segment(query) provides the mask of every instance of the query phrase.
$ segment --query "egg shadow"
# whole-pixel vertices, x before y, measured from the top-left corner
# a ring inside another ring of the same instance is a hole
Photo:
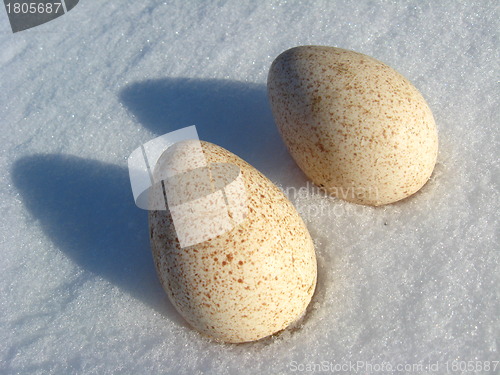
[[[133,202],[127,169],[114,165],[67,155],[49,154],[37,154],[19,159],[14,163],[12,171],[13,182],[21,194],[24,203],[34,219],[38,221],[44,231],[59,249],[83,269],[104,278],[155,310],[178,324],[186,325],[168,299],[157,278],[150,250],[147,221],[147,212],[138,209]]]
[[[234,153],[255,167],[265,175],[269,175],[283,167],[283,163],[289,163],[291,159],[274,122],[267,96],[266,85],[229,80],[215,79],[166,78],[167,79],[148,80],[132,83],[120,92],[120,99],[141,124],[156,134],[161,135],[191,125],[196,125],[200,139],[214,143]]]

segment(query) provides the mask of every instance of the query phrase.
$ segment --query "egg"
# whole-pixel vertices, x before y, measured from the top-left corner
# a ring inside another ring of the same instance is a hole
[[[312,181],[332,195],[354,203],[377,206],[399,201],[417,192],[430,177],[436,162],[438,147],[438,138],[436,126],[432,113],[424,98],[411,82],[387,65],[367,55],[339,48],[320,46],[299,46],[283,52],[273,62],[268,75],[268,94],[274,118],[283,139],[296,163]]]
[[[237,343],[258,340],[284,329],[303,315],[315,290],[317,273],[315,252],[312,240],[304,223],[292,204],[278,187],[252,166],[225,149],[209,142],[181,141],[165,151],[154,169],[155,180],[163,179],[162,185],[157,184],[151,199],[168,199],[168,209],[149,211],[150,237],[154,261],[159,279],[171,302],[190,325],[203,334],[222,342]],[[193,156],[200,145],[205,161]]]

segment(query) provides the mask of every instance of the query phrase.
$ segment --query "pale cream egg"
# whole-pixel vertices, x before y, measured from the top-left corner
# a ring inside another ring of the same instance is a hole
[[[271,66],[268,77],[268,93],[274,117],[282,137],[292,156],[303,171],[313,182],[335,196],[356,203],[376,206],[395,202],[410,196],[421,188],[430,177],[436,162],[438,147],[437,129],[432,113],[420,92],[403,76],[387,65],[367,55],[339,48],[319,46],[301,46],[287,50],[277,57]]]
[[[198,331],[220,341],[236,343],[258,340],[284,329],[303,315],[315,290],[317,270],[315,253],[312,240],[304,223],[293,206],[280,189],[253,167],[227,150],[211,143],[194,141],[183,141],[166,150],[155,169],[155,175],[165,179],[163,185],[158,187],[158,199],[168,198],[169,209],[149,211],[150,236],[154,260],[159,278],[170,300],[182,316]],[[200,144],[206,160],[206,165],[190,156]]]

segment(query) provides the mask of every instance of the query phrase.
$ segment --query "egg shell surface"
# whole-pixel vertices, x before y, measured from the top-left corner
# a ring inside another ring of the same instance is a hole
[[[206,142],[201,143],[207,163],[227,163],[239,168],[246,193],[246,217],[237,225],[225,233],[191,246],[181,248],[170,210],[149,211],[150,237],[154,261],[159,279],[170,300],[181,315],[198,331],[220,341],[236,343],[258,340],[282,330],[301,317],[310,301],[316,287],[316,259],[312,240],[304,223],[294,207],[279,188],[257,170],[234,154],[216,145]],[[195,141],[185,141],[176,145],[175,156],[184,155],[188,158],[183,162],[189,165],[189,148]],[[193,229],[200,223],[192,222]],[[196,186],[193,191],[201,191]]]
[[[279,55],[272,64],[268,77],[268,94],[276,124],[292,156],[303,171],[314,183],[333,195],[351,202],[376,206],[395,202],[410,196],[421,188],[431,176],[437,158],[438,144],[437,128],[431,111],[424,98],[411,82],[389,66],[367,55],[339,48],[320,46],[300,46],[288,50]]]

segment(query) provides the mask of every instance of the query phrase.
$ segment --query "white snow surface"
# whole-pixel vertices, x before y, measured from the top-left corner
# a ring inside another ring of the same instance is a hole
[[[499,51],[500,12],[497,1],[144,1],[82,1],[67,14],[41,26],[12,35],[5,11],[0,12],[0,120],[0,208],[0,374],[265,374],[300,373],[409,373],[442,374],[456,366],[453,373],[500,373],[499,356],[500,321],[499,212],[500,208]],[[297,194],[291,197],[314,238],[318,258],[319,276],[317,291],[304,319],[294,328],[258,342],[238,345],[216,343],[192,330],[170,304],[157,279],[150,251],[146,211],[135,208],[126,167],[127,156],[142,143],[160,135],[195,123],[201,139],[217,143],[248,161],[282,188],[311,187],[288,153],[275,127],[266,95],[267,72],[274,57],[290,47],[309,44],[330,45],[365,53],[387,63],[411,80],[428,101],[438,125],[440,149],[434,175],[419,193],[401,202],[379,208],[365,207],[318,195]],[[474,372],[463,370],[471,360]]]

